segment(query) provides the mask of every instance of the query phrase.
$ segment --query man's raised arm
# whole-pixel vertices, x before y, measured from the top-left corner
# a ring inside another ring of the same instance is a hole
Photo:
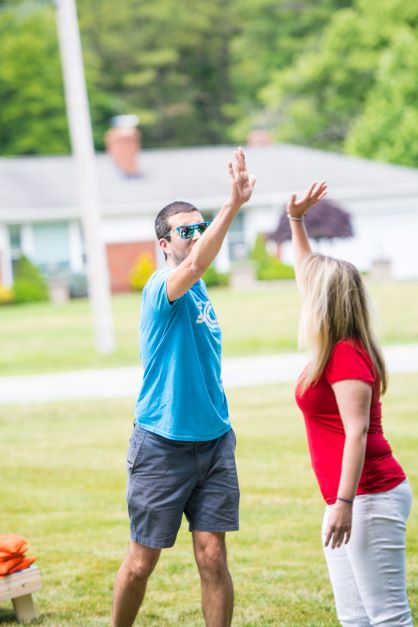
[[[229,197],[208,228],[199,238],[193,246],[187,258],[178,265],[169,275],[167,281],[167,296],[171,302],[179,298],[195,284],[214,260],[221,248],[223,241],[232,222],[242,205],[250,199],[255,183],[255,177],[248,175],[243,149],[239,148],[234,154],[233,162],[228,162],[228,170],[231,181],[231,189]]]

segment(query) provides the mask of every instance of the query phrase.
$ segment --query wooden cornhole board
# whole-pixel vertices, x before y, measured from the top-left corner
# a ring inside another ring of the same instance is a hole
[[[38,612],[32,598],[32,593],[41,588],[41,576],[38,566],[32,566],[26,569],[7,576],[0,577],[0,602],[8,600],[12,601],[16,616],[19,622],[27,622],[39,616]]]

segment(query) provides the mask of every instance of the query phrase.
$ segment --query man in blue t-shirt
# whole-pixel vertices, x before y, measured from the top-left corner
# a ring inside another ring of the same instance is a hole
[[[230,423],[227,403],[221,379],[221,333],[218,321],[201,277],[218,254],[229,227],[240,208],[251,196],[256,178],[248,176],[244,154],[240,147],[228,167],[231,183],[230,197],[210,225],[193,205],[179,201],[164,207],[157,216],[155,224],[156,234],[168,266],[154,273],[143,290],[141,316],[141,354],[144,371],[143,382],[136,406],[134,427],[128,451],[128,477],[127,498],[131,529],[131,540],[127,556],[121,566],[115,582],[113,610],[113,627],[131,627],[144,597],[147,581],[157,563],[162,549],[174,545],[183,514],[187,517],[192,534],[194,553],[201,580],[203,613],[207,627],[226,627],[231,624],[233,608],[233,587],[227,564],[225,532],[238,529],[239,489],[235,461],[235,436]]]

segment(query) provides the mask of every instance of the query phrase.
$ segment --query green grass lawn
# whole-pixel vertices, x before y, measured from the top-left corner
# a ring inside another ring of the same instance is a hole
[[[43,587],[34,597],[42,614],[37,624],[53,627],[109,626],[113,579],[126,550],[129,530],[124,497],[125,481],[124,457],[131,428],[132,402],[107,400],[26,406],[0,406],[0,466],[1,488],[0,533],[16,532],[27,536],[43,577]],[[238,438],[237,451],[242,497],[240,532],[229,534],[229,560],[235,584],[236,606],[233,625],[237,627],[337,627],[332,597],[320,545],[320,527],[323,505],[308,459],[302,420],[293,401],[292,385],[277,385],[231,390],[229,394],[231,414]],[[164,552],[150,583],[139,623],[148,627],[167,627],[176,624],[192,627],[202,626],[199,583],[192,555],[190,534],[183,524],[176,546]],[[416,375],[393,376],[384,407],[386,434],[409,476],[414,492],[418,495],[418,470],[416,462],[418,443],[418,401],[414,386]],[[413,508],[408,530],[408,584],[411,604],[418,621],[418,516]],[[0,603],[0,622],[15,625],[10,604]]]
[[[138,330],[139,296],[131,294],[113,297],[113,311],[117,342],[117,349],[112,355],[98,356],[94,348],[89,305],[86,300],[75,300],[62,305],[40,304],[0,307],[0,375],[46,372],[60,370],[128,365],[138,363]],[[234,356],[297,350],[297,333],[300,299],[293,281],[269,286],[262,286],[252,290],[236,291],[225,289],[211,289],[211,296],[222,326],[223,336],[224,356]],[[418,284],[409,282],[399,283],[371,283],[370,289],[380,315],[381,338],[384,343],[397,343],[418,342]]]

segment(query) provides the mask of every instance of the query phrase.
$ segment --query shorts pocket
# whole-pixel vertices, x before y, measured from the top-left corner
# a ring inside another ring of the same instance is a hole
[[[128,448],[127,458],[127,462],[128,470],[131,471],[135,465],[142,445],[146,436],[147,431],[143,429],[138,426],[135,426],[131,436]]]
[[[236,438],[236,434],[233,428],[231,428],[232,436],[233,434],[234,446],[234,450],[236,450],[237,439]]]

